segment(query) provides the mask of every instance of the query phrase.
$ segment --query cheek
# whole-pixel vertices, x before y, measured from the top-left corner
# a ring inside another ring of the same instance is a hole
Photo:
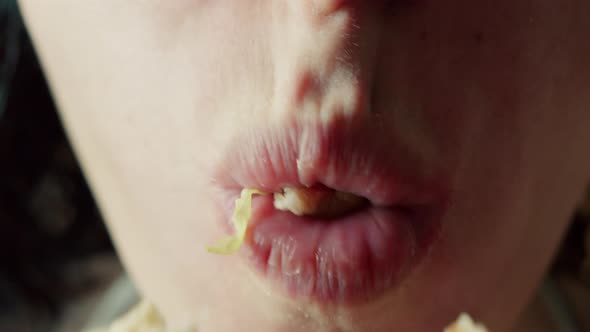
[[[453,170],[469,155],[475,155],[488,161],[500,161],[504,163],[535,162],[530,154],[540,154],[539,147],[562,141],[566,144],[575,139],[587,139],[583,126],[587,126],[589,115],[582,109],[590,104],[590,98],[583,87],[589,87],[590,69],[585,60],[590,56],[590,47],[574,47],[581,44],[585,45],[583,33],[573,34],[564,26],[563,18],[554,18],[546,23],[533,18],[543,17],[549,9],[541,5],[532,8],[528,3],[510,4],[504,2],[485,5],[467,14],[460,8],[472,8],[467,4],[454,6],[453,11],[441,4],[431,3],[427,6],[418,6],[408,9],[408,15],[390,20],[382,39],[373,95],[373,104],[377,112],[390,115],[390,124],[410,124],[411,132],[420,132],[440,151],[432,159]],[[584,19],[575,19],[575,23],[581,32],[590,28]],[[579,17],[573,13],[567,13],[571,17]]]
[[[456,16],[443,10],[447,15],[419,15],[404,22],[404,30],[394,25],[383,48],[373,103],[380,113],[391,114],[390,123],[403,122],[404,113],[410,113],[437,145],[439,153],[436,160],[453,170],[455,194],[447,219],[445,234],[429,265],[417,280],[415,291],[441,302],[438,308],[453,307],[453,303],[461,303],[485,321],[508,321],[494,318],[508,312],[517,312],[542,275],[565,227],[574,203],[590,173],[586,142],[590,141],[590,117],[586,109],[590,102],[586,92],[590,82],[586,60],[589,50],[576,51],[572,46],[582,42],[581,35],[570,34],[554,21],[547,26],[536,21],[522,20],[523,13],[498,19],[503,10],[491,9],[488,16]],[[465,289],[474,289],[480,296],[465,293]],[[541,15],[540,11],[531,11],[529,15]]]

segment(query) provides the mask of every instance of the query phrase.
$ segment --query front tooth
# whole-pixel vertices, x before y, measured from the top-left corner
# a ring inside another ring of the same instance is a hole
[[[299,216],[308,216],[324,218],[335,218],[347,214],[356,210],[366,203],[366,200],[354,194],[330,190],[326,190],[310,188],[285,188],[282,193],[274,193],[274,205],[277,210],[288,211]]]

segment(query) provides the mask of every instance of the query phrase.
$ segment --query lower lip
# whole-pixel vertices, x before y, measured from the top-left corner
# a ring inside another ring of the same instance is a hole
[[[274,210],[271,195],[257,197],[254,201],[252,223],[246,236],[244,251],[255,271],[277,288],[294,299],[303,299],[324,303],[353,303],[367,301],[376,297],[395,287],[421,260],[432,245],[438,234],[438,223],[432,213],[419,208],[413,209],[389,208],[370,206],[356,213],[334,220],[318,220],[311,218],[298,217],[288,212]]]

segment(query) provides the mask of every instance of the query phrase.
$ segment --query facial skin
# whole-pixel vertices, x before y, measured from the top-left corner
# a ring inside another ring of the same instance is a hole
[[[590,2],[581,0],[411,1],[281,1],[277,0],[219,1],[21,0],[21,5],[69,133],[124,262],[143,294],[159,307],[172,327],[193,323],[203,332],[248,331],[437,331],[466,310],[494,331],[508,331],[542,277],[590,173],[590,111],[590,19]],[[245,133],[267,126],[282,128],[293,121],[328,124],[336,118],[347,124],[384,128],[393,148],[383,154],[405,151],[415,159],[399,157],[400,168],[418,169],[425,174],[444,173],[451,193],[440,236],[425,259],[397,285],[374,298],[355,304],[330,304],[294,299],[270,286],[268,281],[253,274],[239,256],[215,256],[203,250],[224,234],[212,193],[211,178],[219,171],[230,148]]]

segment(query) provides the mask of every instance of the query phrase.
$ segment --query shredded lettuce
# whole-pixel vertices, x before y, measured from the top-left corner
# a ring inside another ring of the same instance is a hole
[[[230,255],[238,251],[243,242],[251,215],[252,209],[252,196],[256,194],[260,195],[264,192],[254,189],[243,189],[239,198],[235,202],[235,206],[232,221],[235,231],[234,235],[224,238],[217,242],[214,246],[207,248],[208,252],[217,254]]]

